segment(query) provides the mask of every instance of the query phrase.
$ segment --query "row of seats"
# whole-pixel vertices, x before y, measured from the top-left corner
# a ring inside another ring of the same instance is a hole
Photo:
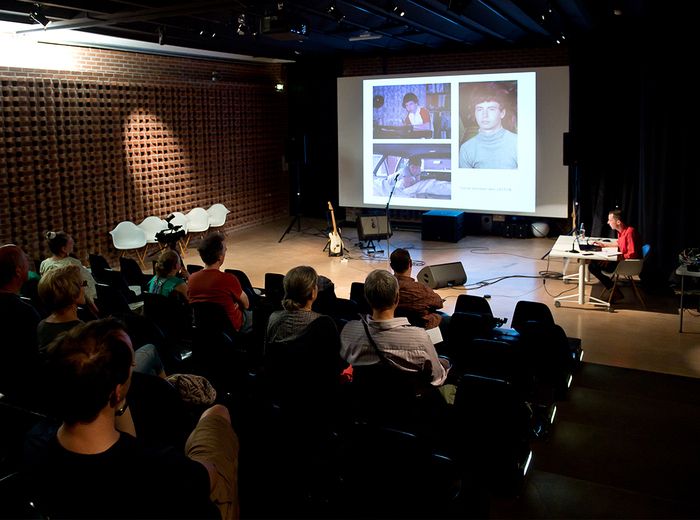
[[[114,247],[123,253],[130,250],[135,250],[142,266],[150,245],[159,243],[157,236],[160,232],[168,229],[170,224],[175,229],[184,233],[183,239],[179,241],[182,254],[188,246],[191,234],[198,233],[203,233],[212,228],[224,226],[229,211],[223,204],[216,203],[207,209],[200,207],[193,208],[186,214],[179,212],[173,212],[169,222],[156,216],[148,216],[138,225],[131,221],[122,221],[110,232]]]

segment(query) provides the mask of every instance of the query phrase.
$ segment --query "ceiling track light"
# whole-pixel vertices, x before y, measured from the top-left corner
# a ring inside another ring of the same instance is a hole
[[[405,16],[405,12],[398,4],[394,4],[392,7],[392,12],[400,17],[404,17]]]
[[[33,22],[38,23],[45,27],[50,23],[50,20],[43,14],[41,4],[34,4],[34,5],[28,16]]]

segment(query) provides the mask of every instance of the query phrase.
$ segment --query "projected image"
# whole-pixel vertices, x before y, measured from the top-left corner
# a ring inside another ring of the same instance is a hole
[[[373,195],[380,197],[392,196],[398,198],[445,199],[450,199],[452,190],[450,145],[404,144],[375,144],[373,148]]]
[[[391,85],[375,86],[373,90],[373,139],[447,139],[451,138],[450,83],[431,83],[425,84]]]
[[[517,100],[517,81],[499,81],[497,82],[482,82],[460,83],[459,88],[460,137],[459,146],[459,167],[475,169],[518,169]]]

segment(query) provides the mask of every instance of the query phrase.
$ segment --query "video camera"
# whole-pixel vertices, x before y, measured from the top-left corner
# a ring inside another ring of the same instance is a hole
[[[166,245],[175,250],[175,245],[180,239],[186,235],[186,231],[182,229],[182,225],[175,225],[170,222],[175,218],[174,214],[170,214],[164,219],[167,223],[168,228],[160,231],[154,236],[158,242]]]

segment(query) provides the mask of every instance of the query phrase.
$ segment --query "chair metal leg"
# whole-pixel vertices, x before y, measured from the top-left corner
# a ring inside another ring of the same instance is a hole
[[[635,282],[633,277],[629,276],[631,277],[628,277],[630,281],[636,296],[642,305],[642,307],[646,309],[646,306],[645,301],[640,292]]]

